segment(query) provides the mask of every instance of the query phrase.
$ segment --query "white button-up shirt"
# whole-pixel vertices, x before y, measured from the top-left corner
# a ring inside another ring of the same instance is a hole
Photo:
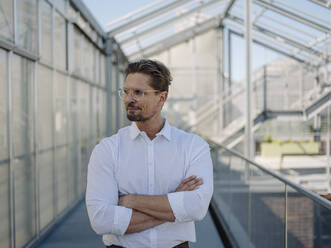
[[[172,126],[165,120],[164,126],[154,139],[150,140],[146,133],[139,130],[134,121],[131,126],[120,129],[117,134],[102,140],[93,150],[88,167],[88,176],[86,196],[86,203],[89,217],[92,227],[96,233],[102,235],[105,245],[115,244],[129,248],[144,248],[148,247],[165,248],[172,247],[185,241],[196,242],[194,221],[200,220],[206,215],[213,190],[213,171],[209,146],[204,140],[197,135],[185,132]],[[118,206],[118,196],[127,194],[161,195],[166,194],[175,217],[175,222],[168,222],[137,233],[125,234],[131,218],[132,210],[122,206]],[[193,191],[174,192],[183,180],[192,175],[203,178],[203,184]]]

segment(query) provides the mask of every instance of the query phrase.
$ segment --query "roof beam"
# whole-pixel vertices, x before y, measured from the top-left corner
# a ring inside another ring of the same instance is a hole
[[[295,60],[301,63],[308,64],[306,65],[312,66],[311,64],[306,61],[291,54],[274,47],[269,44],[263,42],[254,38],[253,37],[253,42],[266,48],[283,55],[287,57]],[[240,37],[244,37],[244,34],[231,29],[228,31],[232,34],[236,35]]]
[[[331,31],[331,29],[330,28],[320,24],[307,19],[292,12],[287,11],[287,10],[269,3],[265,1],[261,0],[254,0],[255,3],[261,6],[273,11],[277,13],[288,17],[294,20],[302,23],[313,28],[326,33]]]
[[[162,28],[169,26],[169,25],[174,23],[178,20],[186,17],[192,14],[201,10],[209,7],[221,1],[219,0],[213,0],[194,8],[185,13],[182,14],[175,17],[170,20],[161,23],[161,24],[154,26],[149,29],[143,31],[124,40],[120,42],[122,46],[123,46],[135,40],[137,40],[145,36]]]
[[[288,44],[295,47],[305,51],[316,56],[321,57],[324,55],[322,53],[296,41],[290,39],[282,35],[269,30],[263,27],[256,24],[253,24],[253,29],[258,31],[266,35],[278,40],[282,40]],[[243,19],[240,18],[235,16],[229,15],[228,18],[238,23],[242,24],[244,23]]]
[[[144,22],[161,15],[179,6],[184,4],[190,0],[177,0],[155,10],[137,18],[133,20],[111,30],[108,33],[109,36],[112,37],[126,30],[139,25]]]
[[[330,2],[323,0],[309,0],[309,1],[314,3],[322,7],[326,7],[325,8],[331,9],[331,2]]]
[[[192,38],[193,37],[205,32],[211,29],[219,26],[219,20],[223,17],[223,13],[222,15],[215,16],[201,23],[199,23],[192,27],[177,33],[160,41],[156,41],[156,42],[139,51],[127,55],[128,57],[133,58],[142,55],[145,57],[149,57],[155,54],[157,54],[171,47],[181,43]]]
[[[227,17],[232,7],[235,2],[235,0],[230,0],[230,1],[227,6],[224,12],[223,11],[223,15],[221,19],[220,20],[219,26],[220,25],[222,25],[223,20]]]

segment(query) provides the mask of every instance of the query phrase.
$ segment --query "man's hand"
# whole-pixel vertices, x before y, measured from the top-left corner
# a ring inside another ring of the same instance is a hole
[[[197,178],[196,176],[190,176],[182,181],[181,183],[177,188],[175,192],[186,191],[190,191],[194,190],[198,188],[198,186],[202,185],[203,181],[201,178]]]

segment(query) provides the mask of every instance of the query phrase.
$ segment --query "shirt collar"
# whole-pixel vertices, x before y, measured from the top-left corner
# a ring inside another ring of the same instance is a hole
[[[163,127],[160,132],[156,134],[156,136],[160,136],[160,135],[164,136],[169,142],[171,139],[171,127],[167,120],[165,118],[165,122]],[[130,127],[130,135],[133,140],[138,137],[141,132],[142,134],[142,131],[140,131],[136,124],[136,122],[132,122],[131,126]]]

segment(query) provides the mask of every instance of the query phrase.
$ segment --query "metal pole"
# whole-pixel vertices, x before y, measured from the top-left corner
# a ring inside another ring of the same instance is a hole
[[[38,121],[39,117],[38,108],[38,98],[37,100],[38,92],[38,63],[34,61],[34,142],[35,164],[35,186],[36,208],[36,212],[37,232],[37,236],[39,239],[40,233],[40,193],[39,186],[40,188],[39,175],[39,125]]]
[[[252,160],[253,154],[253,145],[252,132],[251,127],[252,129],[251,104],[252,87],[251,82],[251,48],[252,44],[251,31],[251,0],[246,0],[245,11],[246,15],[245,16],[245,28],[246,50],[246,80],[247,84],[246,93],[247,100],[246,107],[246,118],[245,139],[246,143],[245,144],[245,155],[248,159]]]
[[[12,75],[11,73],[12,69],[13,53],[11,50],[8,54],[8,64],[7,69],[8,75],[8,114],[7,112],[8,120],[8,135],[9,157],[9,173],[10,181],[9,179],[10,185],[10,216],[11,222],[10,220],[11,226],[11,248],[15,248],[16,244],[16,236],[15,213],[15,194],[14,189],[15,191],[14,176],[14,167],[13,160],[14,162],[13,153],[13,140],[12,129],[13,125],[12,116]]]
[[[327,165],[327,178],[328,186],[327,184],[328,193],[331,193],[331,187],[330,182],[331,184],[330,171],[331,164],[330,155],[330,144],[331,122],[331,115],[330,113],[331,109],[331,105],[329,105],[327,109],[327,129],[327,136],[326,147]]]

